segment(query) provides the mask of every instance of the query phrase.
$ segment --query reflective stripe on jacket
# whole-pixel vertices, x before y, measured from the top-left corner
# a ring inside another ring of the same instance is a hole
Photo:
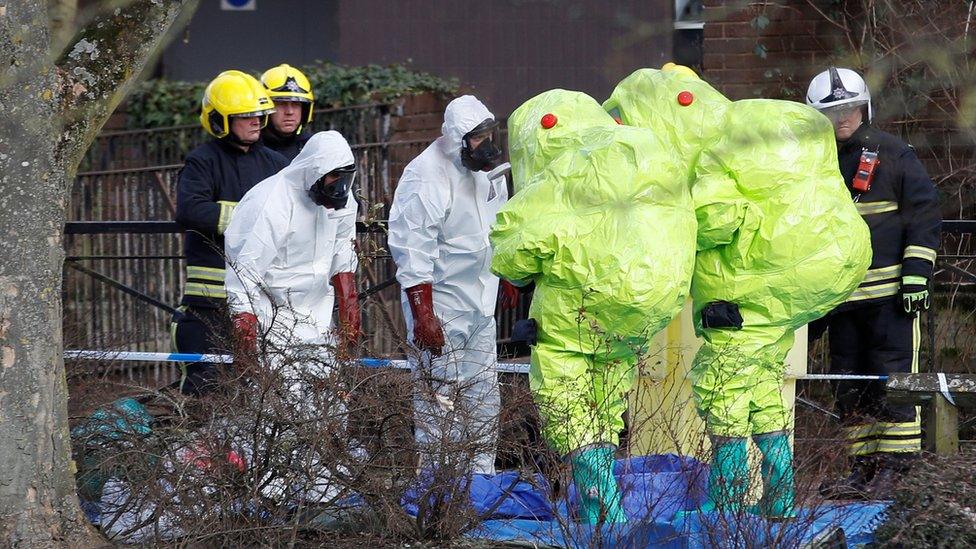
[[[187,282],[181,304],[199,307],[221,307],[226,297],[223,280],[225,266],[223,233],[230,221],[234,208],[247,191],[262,180],[276,173],[289,163],[283,156],[259,144],[253,145],[245,152],[223,141],[212,140],[199,146],[187,155],[184,167],[180,172],[177,187],[176,221],[185,229],[184,249],[187,259]]]
[[[912,147],[895,136],[864,124],[846,142],[838,144],[838,156],[841,172],[849,189],[864,149],[877,152],[879,161],[868,192],[859,194],[852,190],[852,196],[857,199],[857,209],[868,225],[871,232],[873,259],[865,280],[842,307],[847,308],[856,304],[894,296],[899,292],[902,276],[918,276],[931,278],[940,241],[941,215],[938,193]]]

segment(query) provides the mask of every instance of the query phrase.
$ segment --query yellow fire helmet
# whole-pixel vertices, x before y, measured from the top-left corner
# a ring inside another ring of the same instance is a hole
[[[230,117],[262,116],[262,128],[267,124],[269,115],[274,111],[274,104],[268,93],[258,80],[248,74],[235,70],[229,70],[221,73],[211,81],[205,90],[201,104],[200,122],[204,129],[213,136],[219,138],[226,137],[230,132]]]
[[[260,79],[273,101],[292,101],[302,103],[303,114],[302,119],[302,126],[311,123],[314,104],[314,96],[309,79],[299,70],[287,64],[282,64],[264,71]]]

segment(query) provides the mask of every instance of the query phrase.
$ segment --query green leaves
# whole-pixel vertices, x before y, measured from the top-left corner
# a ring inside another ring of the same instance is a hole
[[[312,82],[316,98],[316,104],[320,107],[338,107],[377,101],[384,101],[405,95],[423,92],[455,93],[459,86],[457,79],[445,79],[421,72],[413,71],[402,65],[369,65],[358,67],[349,67],[320,62],[302,69]]]
[[[127,126],[131,128],[148,128],[190,124],[195,122],[199,116],[200,102],[206,83],[159,80],[150,80],[139,84],[129,97],[127,107]]]
[[[460,87],[457,79],[446,79],[426,73],[412,70],[401,64],[384,66],[374,65],[351,67],[321,62],[300,68],[311,81],[315,95],[317,109],[338,107],[373,102],[389,101],[401,96],[425,92],[452,94]],[[199,115],[200,103],[206,82],[188,82],[161,80],[151,80],[140,84],[128,99],[128,127],[133,128],[147,128],[195,124]]]

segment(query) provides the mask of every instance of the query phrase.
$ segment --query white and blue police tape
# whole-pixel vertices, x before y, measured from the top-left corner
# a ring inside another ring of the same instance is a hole
[[[165,353],[122,351],[80,350],[65,350],[64,359],[81,360],[172,362],[194,362],[233,363],[233,356],[229,355],[174,353]],[[791,375],[787,374],[786,378],[801,380],[835,381],[842,380],[886,381],[889,376],[833,374],[811,374]],[[407,360],[371,358],[361,358],[358,363],[363,367],[381,368],[411,369]],[[529,365],[524,363],[498,362],[496,371],[511,373],[528,373]]]
[[[220,363],[234,363],[233,355],[172,353],[96,350],[65,350],[64,358],[70,360],[134,361],[157,362],[197,362]],[[361,366],[371,368],[385,368],[410,369],[409,363],[405,360],[372,358],[364,358],[357,360]],[[496,371],[512,373],[528,373],[528,364],[516,363],[498,363]]]
[[[233,356],[229,355],[181,353],[169,353],[101,350],[65,350],[64,359],[83,360],[128,361],[169,362],[197,362],[220,363],[233,363]]]

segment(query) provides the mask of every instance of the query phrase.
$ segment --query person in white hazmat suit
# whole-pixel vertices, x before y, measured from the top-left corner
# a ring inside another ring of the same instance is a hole
[[[475,473],[494,474],[500,400],[496,369],[497,364],[495,310],[500,279],[490,273],[491,253],[488,235],[499,208],[509,199],[505,177],[489,180],[487,174],[501,158],[496,121],[492,113],[475,97],[468,95],[453,99],[445,110],[441,136],[408,164],[397,186],[389,218],[388,245],[397,267],[396,278],[403,290],[401,299],[412,351],[408,358],[415,374],[414,403],[415,434],[423,467],[436,467],[447,462],[457,464],[460,454],[473,454],[470,463],[461,463]],[[519,291],[505,282],[503,306],[514,307]]]
[[[241,200],[224,235],[228,267],[225,283],[238,346],[254,352],[259,331],[269,352],[271,365],[283,378],[297,420],[321,418],[323,414],[340,418],[343,426],[345,409],[340,398],[325,398],[327,402],[338,403],[335,410],[320,410],[320,398],[313,398],[315,380],[330,375],[333,357],[328,352],[334,349],[344,350],[356,344],[360,336],[360,315],[355,280],[358,263],[354,247],[355,230],[358,206],[350,191],[355,174],[355,160],[347,141],[336,130],[314,134],[290,165],[256,185]],[[329,473],[323,469],[306,500],[336,492],[328,487]],[[340,327],[333,329],[333,307],[338,296]]]

